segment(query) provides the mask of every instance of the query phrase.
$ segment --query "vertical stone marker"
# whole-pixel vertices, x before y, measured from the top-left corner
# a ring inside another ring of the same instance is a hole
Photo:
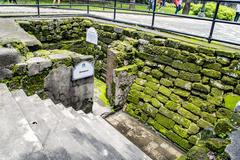
[[[87,42],[92,43],[96,45],[97,45],[98,41],[98,35],[96,29],[92,27],[91,26],[88,30],[87,28],[86,40]]]

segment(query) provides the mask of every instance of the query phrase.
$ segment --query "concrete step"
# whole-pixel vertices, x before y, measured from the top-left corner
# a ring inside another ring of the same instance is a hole
[[[88,128],[89,127],[80,125],[81,124],[85,123],[84,121],[76,123],[73,123],[73,121],[69,119],[74,118],[74,116],[66,110],[63,110],[66,108],[61,106],[63,105],[57,105],[53,104],[50,100],[43,100],[44,104],[50,108],[56,115],[60,120],[61,118],[61,124],[64,125],[65,129],[75,140],[82,148],[79,150],[85,153],[89,158],[99,160],[106,160],[110,159],[106,154],[105,156],[106,153],[98,149],[100,148],[94,148],[96,147],[92,144],[96,143],[94,137],[93,139],[92,133],[88,132]]]
[[[38,102],[36,96],[27,97],[21,89],[12,93],[18,102],[30,123],[33,121],[38,123],[31,126],[35,133],[40,137],[41,137],[41,141],[43,145],[45,153],[49,159],[53,160],[66,159],[76,160],[83,159],[91,159],[93,154],[96,158],[96,154],[92,153],[92,148],[85,145],[80,144],[71,134],[71,130],[67,127],[62,122],[52,111],[52,110],[45,106],[43,102]],[[47,118],[46,113],[44,116],[44,110],[49,115],[56,118]],[[51,128],[47,127],[51,124],[56,124]],[[51,120],[56,122],[50,122]],[[29,100],[32,99],[32,102]],[[36,98],[36,100],[33,99]]]
[[[9,160],[28,159],[28,157],[32,154],[36,152],[40,152],[43,148],[43,147],[39,140],[30,127],[22,112],[14,98],[13,98],[6,85],[4,84],[0,84],[0,134],[1,132],[0,141],[0,159],[5,160]]]
[[[51,131],[51,127],[47,125],[47,121],[44,120],[45,114],[49,114],[48,113],[44,113],[45,109],[46,108],[39,105],[40,104],[33,103],[30,101],[23,90],[16,90],[12,92],[12,96],[13,96],[20,107],[24,115],[33,131],[35,132],[41,142],[44,143],[46,139]],[[47,119],[46,117],[45,119]]]
[[[61,104],[57,104],[59,105],[56,105],[66,117],[67,118],[71,121],[71,124],[73,124],[83,133],[87,135],[90,142],[97,150],[100,155],[104,156],[104,159],[108,160],[115,160],[124,159],[124,158],[121,154],[105,141],[104,142],[102,137],[106,135],[98,135],[96,132],[95,125],[89,125],[89,123],[87,121],[80,117],[77,117],[70,112],[71,111],[76,111],[70,107],[66,108]],[[87,118],[88,116],[84,113],[82,113],[84,117],[84,114]]]
[[[147,155],[143,153],[140,149],[131,142],[119,132],[113,128],[110,124],[100,117],[98,116],[96,116],[91,113],[86,114],[78,111],[73,110],[72,113],[75,117],[82,118],[87,122],[89,126],[94,127],[95,133],[97,135],[99,135],[102,140],[103,141],[107,144],[111,146],[119,152],[124,158],[125,159],[137,160],[141,160],[150,159]]]

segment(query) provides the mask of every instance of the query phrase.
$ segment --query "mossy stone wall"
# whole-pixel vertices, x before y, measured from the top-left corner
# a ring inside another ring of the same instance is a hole
[[[240,84],[240,66],[239,62],[240,54],[238,51],[227,51],[215,49],[208,49],[201,46],[187,44],[173,40],[172,43],[167,42],[163,43],[153,43],[154,41],[144,44],[138,44],[138,52],[136,52],[134,63],[138,65],[138,72],[134,74],[137,77],[132,85],[128,95],[127,102],[126,112],[142,121],[144,123],[150,125],[162,134],[183,148],[187,150],[196,144],[198,133],[205,128],[212,127],[221,119],[226,118],[230,118],[234,108],[240,99],[240,94],[239,90]]]

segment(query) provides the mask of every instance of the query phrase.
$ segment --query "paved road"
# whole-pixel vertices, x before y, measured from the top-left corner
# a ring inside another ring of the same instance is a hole
[[[191,19],[175,17],[165,16],[156,16],[155,21],[155,26],[160,28],[177,31],[189,33],[207,37],[209,34],[211,26],[211,22]],[[213,35],[213,38],[238,43],[240,44],[240,25],[225,24],[221,23],[216,23],[215,28]],[[152,17],[149,15],[131,14],[121,13],[117,13],[116,19],[118,20],[127,21],[147,25],[151,25]],[[37,12],[36,8],[26,7],[0,7],[0,15],[5,14],[31,14],[37,14]],[[74,10],[68,10],[49,8],[41,8],[41,14],[50,14],[48,13],[55,14],[82,14],[86,13],[86,11]],[[113,18],[113,13],[109,12],[102,12],[90,11],[90,15],[91,14],[107,18]]]

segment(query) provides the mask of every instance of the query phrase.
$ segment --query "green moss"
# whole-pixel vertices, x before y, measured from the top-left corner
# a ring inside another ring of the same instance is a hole
[[[165,104],[168,100],[169,99],[165,96],[161,94],[157,94],[156,97],[159,101]]]
[[[131,89],[141,91],[145,88],[135,83],[133,83],[131,87]]]
[[[156,116],[155,120],[161,125],[167,128],[168,129],[172,129],[174,127],[175,123],[174,121],[160,114],[156,114]]]
[[[151,73],[153,76],[154,77],[158,79],[163,76],[163,73],[160,71],[156,69],[153,69],[151,72]]]
[[[163,106],[163,104],[159,102],[156,98],[152,98],[151,101],[152,105],[157,108],[161,108],[159,107]]]
[[[116,75],[118,76],[119,74],[120,73],[124,71],[128,72],[130,74],[136,74],[137,72],[137,66],[135,65],[128,65],[130,66],[126,66],[119,68],[118,68],[114,70]]]
[[[240,71],[238,70],[232,69],[228,67],[223,67],[225,68],[221,68],[223,69],[221,70],[223,74],[227,75],[234,78],[239,79],[240,77]]]
[[[217,56],[221,56],[229,58],[234,58],[235,57],[235,53],[230,51],[222,50],[216,50],[216,54]]]
[[[193,82],[199,82],[201,79],[201,75],[199,74],[189,73],[191,72],[180,71],[179,76],[178,77],[184,80],[187,80]]]
[[[172,91],[167,88],[163,86],[160,86],[158,91],[164,95],[168,97],[169,97],[172,92]]]
[[[224,108],[219,108],[217,112],[216,113],[217,118],[223,119],[221,118],[226,118],[230,119],[231,118],[233,113],[232,112],[231,110]]]
[[[164,135],[166,135],[168,130],[166,128],[155,121],[154,125],[153,125],[156,130],[157,130]]]
[[[181,89],[176,88],[172,90],[174,91],[173,92],[178,95],[182,97],[187,97],[191,94],[189,92]]]
[[[137,59],[134,60],[134,63],[139,67],[143,67],[144,65],[144,61],[142,61],[142,60],[137,58]]]
[[[98,89],[100,92],[99,99],[103,102],[104,106],[109,106],[110,104],[108,98],[106,96],[106,92],[107,88],[105,83],[102,81],[96,78],[94,78],[94,87]]]
[[[215,133],[218,135],[230,133],[232,130],[233,132],[234,127],[230,122],[228,119],[219,119],[214,128]]]
[[[221,72],[215,71],[216,70],[207,69],[203,69],[201,72],[205,75],[209,77],[216,78],[216,79],[220,79],[221,77]]]
[[[195,105],[191,103],[186,102],[185,104],[184,102],[182,106],[189,111],[197,115],[201,115],[201,109]]]
[[[225,107],[233,111],[233,110],[238,102],[240,101],[240,96],[235,94],[229,94],[225,96],[224,99],[224,107]]]
[[[195,145],[197,142],[199,138],[195,135],[191,135],[188,139],[191,144]]]
[[[173,86],[173,82],[165,78],[161,78],[160,83],[161,84],[167,87],[169,87]]]
[[[202,83],[193,83],[192,88],[199,91],[206,93],[209,93],[210,91],[210,86],[201,84]]]
[[[200,118],[199,117],[186,110],[183,108],[178,108],[178,110],[177,110],[179,114],[180,114],[185,117],[191,120],[196,121]]]
[[[174,142],[186,150],[190,149],[192,147],[187,140],[184,139],[179,136],[172,131],[170,130],[168,130],[168,132],[166,134],[167,137]]]
[[[127,98],[128,101],[134,103],[134,104],[138,104],[139,100],[139,95],[140,97],[139,92],[138,90],[132,90],[134,89],[130,90],[130,91]]]
[[[160,113],[165,116],[171,119],[173,118],[174,114],[174,112],[173,112],[162,106],[162,107],[159,108],[159,113]]]
[[[143,106],[145,112],[152,117],[155,118],[156,114],[157,114],[158,110],[148,103],[145,103]]]
[[[181,79],[177,78],[174,82],[175,86],[179,87],[180,88],[187,90],[191,90],[191,84],[193,83],[186,81],[185,81]]]
[[[222,66],[221,64],[217,63],[206,63],[206,65],[205,63],[203,67],[205,68],[212,69],[218,71],[220,71]]]
[[[135,83],[141,86],[143,86],[146,82],[146,80],[140,78],[136,78]]]
[[[168,66],[164,69],[164,72],[174,77],[177,77],[178,75],[178,71]]]
[[[217,138],[209,138],[206,143],[207,147],[211,149],[213,151],[220,153],[222,153],[226,147],[230,142],[228,140]]]
[[[177,110],[182,106],[178,103],[176,103],[172,101],[168,101],[165,105],[165,107],[169,109],[175,111]]]
[[[215,96],[222,96],[224,92],[221,90],[217,88],[211,88],[211,92],[210,95]]]
[[[144,72],[138,71],[138,77],[140,78],[144,78],[142,79],[146,78],[146,74]]]
[[[207,128],[212,126],[212,124],[202,119],[199,119],[197,123],[198,126],[202,128]]]
[[[158,80],[154,78],[150,75],[147,75],[146,78],[147,81],[150,81],[155,83],[159,83],[159,80]]]
[[[189,151],[188,153],[187,151],[187,159],[192,160],[209,160],[208,154],[209,150],[207,147],[203,146],[196,146],[192,147]]]
[[[148,87],[145,87],[144,89],[144,93],[149,95],[153,97],[157,94],[157,92]]]
[[[150,82],[147,82],[143,85],[146,87],[148,87],[155,91],[158,91],[159,87],[159,84],[149,81]]]
[[[180,115],[176,113],[174,113],[174,115],[172,119],[177,123],[185,127],[186,128],[188,128],[190,126],[191,122],[191,121]]]
[[[183,100],[177,95],[173,93],[172,93],[170,97],[171,100],[177,103],[181,103]]]
[[[221,80],[223,82],[226,84],[231,85],[236,85],[238,82],[238,80],[234,78],[227,76],[223,76]]]
[[[215,123],[217,119],[215,115],[216,114],[210,114],[206,112],[202,112],[202,114],[201,114],[203,119],[213,124],[215,124]]]
[[[188,138],[189,136],[187,130],[183,128],[178,125],[174,125],[173,130],[173,131],[179,135],[180,137],[184,138]]]
[[[240,95],[240,84],[238,84],[234,90],[234,93],[236,93]]]

